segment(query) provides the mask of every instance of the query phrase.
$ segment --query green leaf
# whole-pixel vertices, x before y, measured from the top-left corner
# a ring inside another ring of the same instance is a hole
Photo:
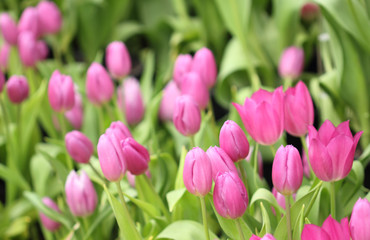
[[[184,167],[185,159],[187,152],[187,150],[183,145],[180,157],[179,167],[178,168],[176,180],[175,185],[175,189],[181,189],[185,187],[183,180],[183,171]]]
[[[179,189],[168,192],[166,196],[169,208],[169,211],[172,212],[174,208],[181,198],[183,197],[185,192],[186,192],[186,188],[182,188],[180,189]]]
[[[303,205],[299,214],[297,218],[297,220],[294,225],[293,232],[293,239],[299,240],[301,239],[301,235],[304,225],[304,219],[305,213],[304,215],[305,205]]]
[[[264,188],[259,188],[253,195],[251,200],[250,202],[250,206],[254,205],[257,201],[263,200],[267,202],[281,213],[285,212],[285,210],[278,204],[276,199],[271,192]]]
[[[125,21],[125,22],[118,24],[115,29],[113,33],[112,40],[120,40],[124,42],[126,41],[133,36],[144,32],[144,28],[140,23],[133,21]]]
[[[265,232],[263,234],[264,235],[271,232],[271,225],[269,216],[262,202],[260,202],[260,205],[262,213],[263,224],[262,228]],[[262,231],[261,233],[260,231],[260,235],[262,235]]]
[[[180,220],[182,221],[177,221],[167,226],[157,237],[157,239],[164,239],[185,240],[194,240],[205,239],[205,235],[203,225],[197,222],[188,220]],[[210,231],[210,238],[213,239],[218,239],[218,238],[214,233]]]
[[[89,226],[88,230],[84,236],[84,240],[85,240],[89,239],[90,235],[99,227],[101,227],[101,223],[112,213],[112,208],[111,208],[107,205],[106,205],[103,210],[102,209],[94,220],[92,224]]]
[[[29,184],[28,183],[18,171],[14,170],[11,169],[0,163],[0,177],[5,180],[19,187],[24,190],[29,190],[31,189]]]
[[[124,193],[124,196],[128,198],[131,202],[138,206],[138,207],[144,211],[150,216],[153,218],[160,217],[160,212],[157,207],[147,202],[145,202],[139,199],[134,198],[129,195]]]

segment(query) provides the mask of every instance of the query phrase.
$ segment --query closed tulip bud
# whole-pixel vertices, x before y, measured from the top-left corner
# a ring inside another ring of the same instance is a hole
[[[55,70],[52,75],[49,81],[48,90],[48,94],[49,102],[53,110],[57,112],[63,112],[72,109],[75,103],[75,94],[74,85],[71,76],[61,74],[58,70]]]
[[[10,45],[6,43],[4,43],[0,50],[0,70],[4,72],[6,72],[8,68],[8,64],[10,51]]]
[[[237,173],[237,170],[232,160],[228,155],[223,149],[216,146],[212,147],[209,147],[206,153],[207,153],[208,156],[211,162],[212,170],[212,178],[215,182],[217,174],[231,171]]]
[[[265,90],[261,89],[254,93],[251,98],[246,98],[244,104],[244,105],[233,103],[239,114],[247,131],[256,142],[263,145],[272,145],[280,138],[284,130],[284,97],[282,87],[279,87],[272,93]]]
[[[285,49],[280,58],[279,67],[279,73],[281,77],[294,79],[300,76],[302,72],[304,65],[304,53],[303,49],[292,46],[286,49]]]
[[[0,94],[2,92],[5,82],[5,77],[2,71],[0,69]]]
[[[148,164],[150,160],[150,156],[148,150],[143,146],[130,137],[127,138],[121,141],[121,145],[124,159],[127,165],[127,168],[131,173],[135,175],[139,175],[145,172],[148,168]]]
[[[19,52],[20,58],[23,64],[24,65],[28,67],[33,67],[39,59],[40,54],[36,38],[34,34],[32,32],[28,31],[24,31],[19,34],[18,41]]]
[[[257,156],[258,172],[260,178],[263,179],[263,162],[262,155],[260,151],[258,151]],[[253,147],[251,147],[247,157],[246,158],[245,157],[246,161],[250,162],[253,154]]]
[[[356,146],[363,132],[359,132],[353,137],[349,127],[349,121],[344,122],[335,127],[329,120],[325,120],[318,132],[313,126],[309,126],[309,158],[312,169],[317,177],[321,180],[330,182],[340,180],[344,178],[348,175],[352,168]]]
[[[184,95],[189,95],[193,97],[194,99],[198,104],[200,108],[201,109],[205,109],[207,106],[210,98],[208,89],[207,87],[198,74],[199,73],[192,72],[188,73],[187,73],[183,76],[181,88],[181,93]]]
[[[277,151],[273,162],[272,171],[272,180],[273,184],[277,191],[284,195],[291,195],[297,191],[301,185],[303,178],[303,172],[302,161],[299,152],[296,148],[291,145],[285,147],[281,146]]]
[[[370,202],[365,198],[363,199],[359,198],[355,204],[353,208],[350,223],[350,233],[353,240],[366,240],[370,239]]]
[[[308,126],[313,124],[314,120],[314,112],[313,103],[309,92],[306,86],[303,82],[299,81],[297,85],[292,88],[288,88],[285,94],[284,101],[284,112],[285,128],[288,133],[294,136],[300,137],[305,135],[308,131]]]
[[[7,93],[10,101],[15,104],[19,104],[23,102],[24,100],[28,98],[29,94],[29,86],[27,80],[24,76],[12,76],[8,81],[6,85]]]
[[[39,18],[37,9],[34,7],[28,7],[23,11],[18,24],[18,30],[20,33],[25,32],[29,32],[33,33],[35,37],[41,36],[40,35]]]
[[[64,115],[73,128],[78,130],[82,128],[81,127],[83,122],[83,109],[82,100],[80,94],[76,93],[75,96],[75,103],[73,107],[73,108],[68,111],[66,111]]]
[[[167,85],[163,91],[163,94],[159,110],[159,116],[161,120],[166,121],[172,121],[173,114],[175,105],[175,103],[174,99],[175,99],[182,94],[174,81],[170,81]]]
[[[179,132],[185,136],[189,136],[193,135],[199,131],[201,123],[201,117],[200,110],[197,104],[192,97],[187,95],[183,95],[176,98],[174,111],[173,118],[173,122],[176,128]]]
[[[114,85],[109,75],[105,69],[101,64],[94,62],[90,66],[87,72],[86,87],[87,96],[91,103],[98,105],[101,105],[107,102],[112,98],[114,91]]]
[[[119,79],[120,79],[124,77],[130,73],[131,69],[131,59],[128,51],[124,43],[117,41],[116,41],[109,44],[106,49],[106,55],[105,59],[107,67],[110,73],[114,78]]]
[[[50,1],[42,1],[37,5],[38,19],[39,26],[41,34],[52,34],[57,33],[61,29],[62,21],[62,17],[61,13],[59,9],[55,3]]]
[[[233,162],[236,162],[247,157],[249,152],[249,145],[248,141],[244,132],[239,126],[238,124],[231,120],[227,120],[223,125],[220,131],[219,140],[220,146],[229,156]]]
[[[197,72],[204,82],[206,84],[207,88],[210,88],[214,86],[216,82],[217,78],[217,68],[215,59],[213,54],[212,51],[207,48],[204,47],[197,51],[195,55],[194,56],[192,63],[191,71],[196,72]]]
[[[3,37],[7,43],[11,45],[15,45],[17,44],[18,34],[18,28],[16,22],[12,19],[10,15],[6,13],[2,13],[0,16],[0,29],[3,36]]]
[[[51,219],[41,212],[39,212],[40,219],[42,223],[43,226],[48,230],[52,232],[53,232],[59,229],[61,225],[60,223]],[[51,199],[47,197],[44,197],[42,200],[43,204],[50,208],[59,213],[61,213],[60,209],[59,208],[55,202]]]
[[[216,178],[215,185],[213,193],[213,200],[216,210],[222,217],[234,219],[238,218],[242,216],[246,210],[248,202],[248,195],[245,187],[243,183],[236,173],[232,172],[224,172],[226,173],[219,174]]]
[[[195,147],[186,154],[184,167],[183,174],[183,179],[185,186],[190,193],[197,196],[203,196],[207,195],[210,191],[212,187],[212,168],[210,160],[206,153],[199,147]]]
[[[93,185],[90,179],[86,173],[82,169],[80,177],[73,169],[68,176],[66,182],[65,186],[66,200],[70,210],[74,216],[85,217],[91,215],[94,211],[98,203],[97,194]]]
[[[47,45],[45,41],[39,40],[41,41],[37,41],[36,45],[37,51],[37,60],[42,60],[46,59],[49,53],[49,50]]]
[[[301,9],[301,17],[304,21],[309,22],[313,21],[317,19],[320,13],[320,9],[318,5],[312,2],[308,2],[304,4]]]
[[[94,148],[92,143],[91,140],[82,133],[78,131],[75,130],[70,132],[65,135],[65,145],[68,153],[76,162],[81,163],[88,163],[94,151]]]
[[[132,137],[132,135],[130,131],[126,125],[120,121],[116,121],[111,123],[109,128],[113,130],[114,130],[115,134],[117,135],[118,139],[123,140],[129,137],[133,138]]]
[[[331,240],[331,239],[327,232],[319,227],[313,224],[306,224],[303,229],[301,236],[301,240]]]
[[[120,133],[116,130],[108,128],[104,134],[100,136],[97,147],[98,156],[101,168],[104,175],[108,180],[113,182],[121,180],[125,174],[126,170],[126,163],[123,157],[123,154],[120,142],[125,139],[120,138]]]
[[[192,64],[192,58],[190,54],[180,54],[177,58],[174,65],[173,76],[173,78],[178,88],[181,88],[183,77],[183,76],[189,72],[190,72]]]

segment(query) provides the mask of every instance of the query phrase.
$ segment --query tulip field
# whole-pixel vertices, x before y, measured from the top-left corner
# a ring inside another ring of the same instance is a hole
[[[161,240],[370,240],[370,0],[134,0],[0,0],[0,239],[71,240]]]

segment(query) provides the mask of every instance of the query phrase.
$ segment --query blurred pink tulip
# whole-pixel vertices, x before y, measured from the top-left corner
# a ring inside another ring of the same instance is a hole
[[[52,232],[56,231],[60,228],[61,224],[58,222],[51,219],[41,212],[39,212],[40,219],[43,226],[48,230]],[[43,204],[50,208],[59,213],[61,213],[60,209],[59,208],[55,202],[50,198],[48,197],[44,197],[42,200]]]
[[[39,24],[39,18],[37,9],[34,7],[27,7],[22,13],[20,19],[19,18],[18,29],[19,33],[26,32],[32,32],[35,37],[36,38],[40,36],[41,31]]]
[[[201,78],[198,74],[198,73],[193,72],[189,72],[184,75],[182,79],[181,92],[182,95],[189,95],[193,97],[194,99],[198,104],[201,110],[205,109],[207,106],[210,99],[209,92],[207,87]]]
[[[304,53],[303,49],[297,47],[291,46],[293,47],[286,48],[282,54],[280,58],[279,67],[279,73],[281,77],[295,79],[301,75],[304,65]]]
[[[58,70],[55,70],[50,78],[48,88],[48,96],[49,102],[53,110],[57,112],[64,112],[72,109],[75,103],[75,94],[74,85],[71,76],[61,74]]]
[[[179,89],[174,81],[170,81],[164,89],[159,111],[159,116],[162,121],[172,121],[175,104],[175,101],[174,101],[177,97],[181,95],[181,93]]]
[[[125,161],[127,166],[127,170],[131,173],[135,175],[139,175],[142,174],[148,170],[148,166],[150,159],[150,155],[147,149],[143,146],[130,137],[127,138],[121,141],[121,145],[124,159]]]
[[[76,93],[75,96],[75,103],[72,109],[69,110],[64,113],[66,114],[64,114],[69,123],[71,124],[73,128],[78,130],[82,128],[81,127],[83,122],[83,109],[82,100],[80,94]]]
[[[11,45],[17,45],[18,37],[18,28],[16,23],[8,13],[2,13],[0,16],[0,30],[6,42]]]
[[[62,16],[60,11],[58,7],[54,2],[50,1],[41,1],[37,6],[38,17],[38,21],[41,35],[42,34],[52,34],[57,33],[61,29],[62,23]]]
[[[174,65],[173,76],[174,81],[179,89],[181,89],[183,79],[184,75],[190,72],[192,64],[192,58],[190,54],[180,54],[177,58]]]
[[[8,96],[10,101],[15,104],[19,104],[23,102],[24,100],[28,98],[29,94],[29,85],[26,78],[23,76],[13,76],[7,81],[6,86],[6,88]]]
[[[20,33],[18,37],[18,41],[19,55],[22,62],[26,67],[34,67],[41,56],[43,52],[39,50],[42,50],[41,45],[38,45],[35,35],[31,32],[27,31],[24,31]]]
[[[68,153],[71,157],[74,160],[79,163],[85,163],[83,164],[89,163],[91,156],[93,155],[94,149],[93,145],[90,139],[82,133],[78,131],[75,130],[70,132],[65,135],[65,145]]]
[[[190,136],[195,134],[199,131],[201,123],[201,117],[200,110],[197,104],[192,97],[187,95],[183,95],[176,98],[174,111],[173,116],[173,122],[176,128],[182,135],[186,136]]]
[[[365,198],[363,199],[359,198],[355,204],[353,208],[350,223],[350,233],[353,240],[366,240],[370,239],[370,202]]]
[[[215,85],[217,78],[217,68],[215,59],[213,54],[212,51],[207,48],[204,47],[197,51],[194,56],[191,67],[191,71],[194,72],[198,73],[207,87],[207,88],[211,88]]]
[[[128,51],[125,44],[123,42],[115,41],[116,42],[112,42],[107,46],[105,59],[107,67],[110,73],[113,77],[117,79],[121,79],[129,74],[131,70],[131,59]]]
[[[99,106],[111,100],[114,93],[114,86],[113,82],[108,73],[102,65],[98,63],[93,62],[90,66],[87,72],[86,83],[86,88],[87,96],[90,102]]]

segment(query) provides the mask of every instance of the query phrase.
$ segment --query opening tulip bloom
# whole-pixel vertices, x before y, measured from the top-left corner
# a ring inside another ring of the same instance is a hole
[[[175,105],[175,103],[174,99],[175,99],[182,94],[174,81],[170,81],[167,85],[163,91],[163,96],[160,105],[159,112],[159,116],[162,121],[172,121],[173,114]]]
[[[68,121],[73,127],[75,129],[81,129],[81,128],[83,121],[83,109],[82,100],[80,94],[76,93],[75,96],[75,103],[72,109],[68,111],[65,112],[65,116]]]
[[[77,162],[82,163],[88,163],[93,153],[94,149],[93,145],[90,139],[88,138],[82,133],[78,131],[73,131],[68,133],[67,133],[65,137],[65,143],[68,154]]]
[[[190,193],[197,196],[203,196],[207,195],[210,191],[212,187],[212,168],[210,160],[206,153],[199,147],[195,147],[186,154],[183,173],[183,179],[185,186]]]
[[[223,149],[216,146],[212,147],[209,147],[206,153],[207,153],[208,156],[210,160],[212,168],[212,178],[215,182],[217,174],[231,171],[237,173],[237,170],[233,162],[228,155]]]
[[[293,88],[289,88],[285,93],[284,102],[284,109],[285,129],[288,133],[292,135],[297,137],[304,136],[308,131],[308,126],[313,124],[314,120],[314,111],[312,99],[308,90],[305,84],[300,80],[297,85]]]
[[[176,128],[179,132],[185,136],[189,136],[193,135],[199,131],[201,123],[201,117],[200,110],[198,105],[192,97],[187,95],[183,95],[176,98],[174,111],[173,116],[173,122]]]
[[[0,29],[3,37],[7,43],[11,45],[15,45],[17,44],[18,36],[18,28],[16,23],[11,17],[8,13],[2,13],[0,16]]]
[[[6,85],[7,93],[10,101],[15,104],[19,104],[23,102],[24,100],[28,98],[29,94],[29,86],[27,80],[24,76],[12,76],[8,81]]]
[[[43,226],[48,230],[52,232],[53,232],[59,229],[61,225],[60,223],[51,219],[41,212],[39,212],[40,219]],[[60,209],[59,208],[55,202],[50,198],[46,197],[45,196],[42,200],[43,204],[44,204],[48,207],[59,213],[61,213]]]
[[[236,162],[247,157],[249,152],[249,145],[248,141],[244,132],[239,126],[238,124],[231,120],[227,120],[223,125],[220,131],[219,140],[220,146],[229,156],[233,162]]]
[[[193,97],[194,99],[198,104],[200,108],[201,109],[205,109],[207,106],[210,98],[208,89],[207,87],[199,75],[195,72],[190,72],[186,74],[185,74],[182,79],[181,92],[182,95],[189,95]]]
[[[233,103],[239,114],[247,131],[256,142],[263,145],[272,145],[280,138],[284,130],[284,96],[282,87],[278,87],[274,92],[269,92],[265,90],[261,89],[254,93],[251,98],[246,98],[243,106],[236,103]]]
[[[48,94],[49,102],[53,110],[57,112],[63,112],[72,109],[75,103],[75,96],[74,85],[71,77],[66,75],[61,74],[58,70],[55,70],[52,75],[49,81],[48,90]]]
[[[222,217],[234,219],[238,218],[242,216],[246,210],[248,202],[248,195],[245,187],[242,181],[235,172],[224,172],[216,177],[215,185],[213,193],[213,200],[216,210]]]
[[[279,73],[281,77],[286,78],[294,79],[298,77],[299,77],[302,72],[304,64],[304,53],[303,49],[292,46],[292,47],[285,49],[280,58],[279,67]]]
[[[130,137],[129,137],[124,140],[121,141],[121,144],[123,156],[127,166],[127,170],[131,172],[134,175],[139,175],[147,171],[148,170],[148,166],[150,159],[150,155],[147,149],[143,146]]]
[[[326,120],[318,131],[313,126],[309,126],[309,158],[312,169],[317,177],[321,180],[331,182],[340,180],[346,177],[349,173],[351,171],[356,147],[363,132],[359,132],[353,137],[349,127],[349,121],[343,122],[336,127],[328,120]]]
[[[353,208],[350,223],[350,233],[353,240],[366,240],[370,239],[370,202],[365,198],[363,199],[359,198],[355,204]]]
[[[347,218],[343,218],[340,223],[339,223],[329,215],[329,216],[324,222],[321,229],[320,227],[313,224],[306,224],[303,229],[301,236],[301,240],[350,240],[350,236],[348,220]]]
[[[39,26],[41,34],[50,34],[57,33],[61,29],[62,23],[62,17],[61,13],[59,9],[55,3],[50,1],[41,1],[37,6],[38,18]]]
[[[198,73],[207,87],[208,88],[210,88],[214,86],[216,82],[217,78],[217,68],[215,59],[213,54],[212,51],[207,48],[204,47],[197,51],[194,56],[191,67],[191,71],[194,72]]]
[[[180,54],[177,58],[174,65],[173,76],[173,78],[178,88],[181,88],[183,77],[183,76],[189,72],[190,72],[192,64],[192,58],[190,54]]]
[[[86,88],[87,96],[90,102],[97,105],[101,105],[107,102],[112,98],[114,91],[114,85],[108,73],[102,65],[98,63],[94,62],[90,66],[87,72],[86,84]]]
[[[130,73],[131,69],[131,59],[128,51],[125,44],[122,42],[116,41],[109,44],[106,49],[106,54],[105,59],[107,67],[110,73],[113,77],[117,79],[121,79]]]

